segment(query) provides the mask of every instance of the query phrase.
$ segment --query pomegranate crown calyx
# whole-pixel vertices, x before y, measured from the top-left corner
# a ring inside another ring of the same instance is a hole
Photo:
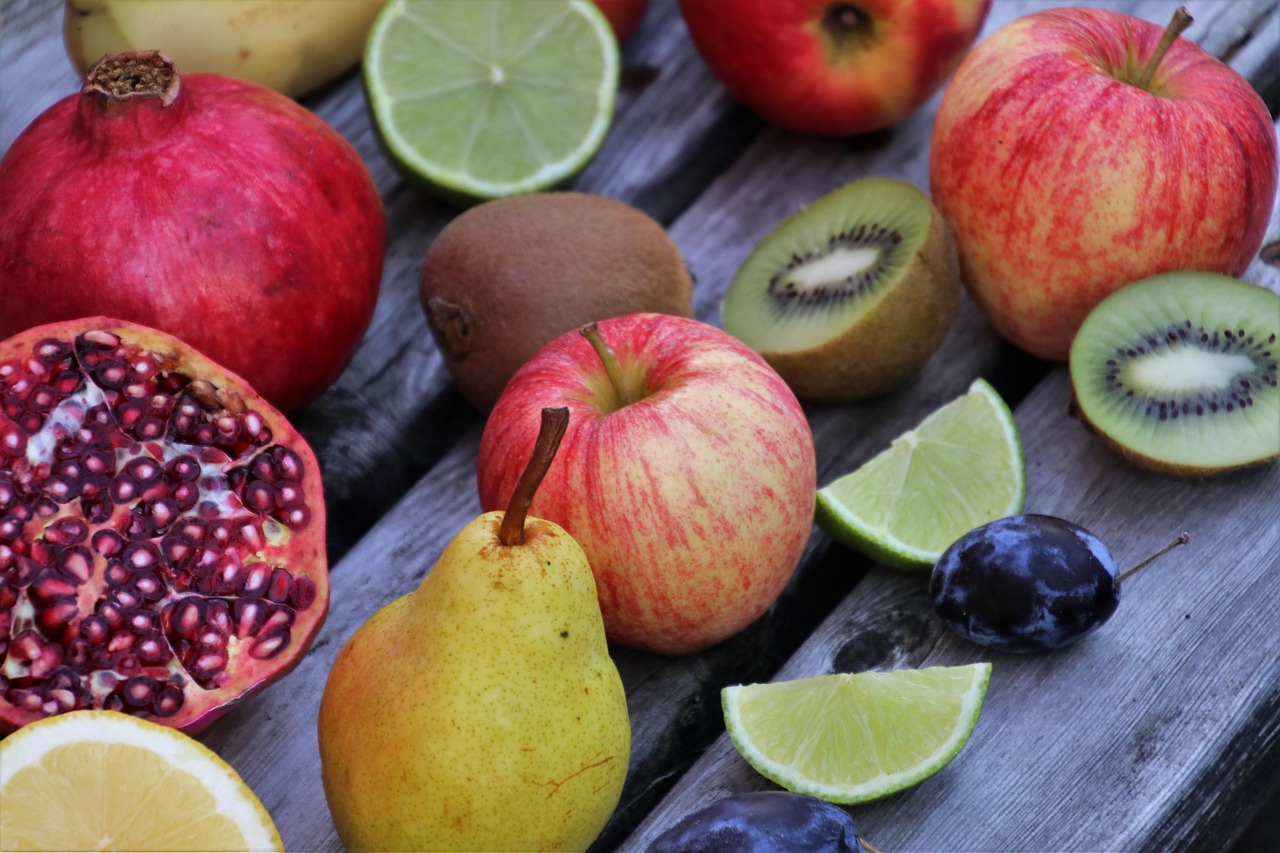
[[[105,56],[92,66],[87,73],[81,94],[97,94],[114,101],[148,98],[157,98],[163,106],[170,106],[177,97],[181,87],[180,78],[172,61],[160,51],[135,51]]]

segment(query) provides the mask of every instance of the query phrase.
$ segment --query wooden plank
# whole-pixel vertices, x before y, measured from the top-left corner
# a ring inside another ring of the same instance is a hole
[[[1211,479],[1177,480],[1131,469],[1105,450],[1080,425],[1064,417],[1070,388],[1059,367],[1017,410],[1028,458],[1029,509],[1074,519],[1104,538],[1122,563],[1155,549],[1185,527],[1193,541],[1127,582],[1117,615],[1098,632],[1064,651],[1023,657],[989,652],[950,634],[932,614],[925,579],[875,568],[775,677],[785,679],[840,671],[993,662],[993,675],[983,714],[968,745],[946,769],[905,793],[851,810],[868,842],[888,850],[1023,850],[1220,849],[1244,827],[1232,820],[1231,801],[1257,795],[1250,788],[1273,773],[1280,746],[1280,658],[1274,641],[1280,633],[1280,590],[1273,582],[1280,559],[1280,467]],[[723,734],[621,849],[640,851],[673,820],[727,793],[774,787],[748,767]]]

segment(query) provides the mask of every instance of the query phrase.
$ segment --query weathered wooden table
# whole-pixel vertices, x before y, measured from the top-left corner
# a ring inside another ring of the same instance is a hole
[[[1027,453],[1029,510],[1069,517],[1101,535],[1123,564],[1188,529],[1193,541],[1129,584],[1118,616],[1087,640],[1058,653],[1028,657],[991,653],[952,636],[931,613],[922,578],[877,567],[814,532],[800,570],[772,611],[739,636],[702,654],[676,659],[614,650],[629,696],[634,745],[624,798],[595,849],[642,850],[656,833],[693,808],[726,793],[771,787],[739,758],[723,733],[718,691],[726,685],[843,671],[993,661],[986,707],[968,745],[949,767],[909,791],[851,810],[865,837],[883,850],[1218,850],[1231,845],[1280,784],[1280,465],[1202,481],[1165,478],[1124,465],[1066,415],[1069,384],[1063,367],[1030,359],[999,339],[967,298],[942,350],[911,385],[879,403],[807,407],[817,444],[820,484],[852,469],[982,375],[1015,406]],[[383,194],[391,228],[380,304],[362,348],[336,387],[293,417],[320,457],[331,517],[332,614],[308,657],[287,679],[242,705],[200,737],[240,771],[276,819],[290,851],[340,850],[322,792],[314,722],[329,665],[348,636],[382,604],[417,585],[450,537],[479,511],[474,472],[481,421],[451,386],[417,303],[418,268],[433,236],[459,211],[425,196],[392,167],[376,143],[358,74],[305,101],[357,145]],[[653,0],[645,24],[628,47],[617,114],[606,145],[573,187],[630,201],[668,226],[696,277],[697,316],[718,324],[718,301],[730,277],[756,241],[784,215],[848,181],[867,175],[897,176],[927,187],[927,149],[936,99],[891,131],[846,141],[804,138],[768,127],[730,98],[695,54],[673,0]],[[0,36],[0,152],[37,113],[79,85],[60,44],[60,0],[4,0]],[[1191,37],[1251,79],[1275,116],[1280,103],[1280,0],[1190,0]],[[1266,247],[1244,277],[1280,290],[1280,217],[1273,216]],[[996,0],[984,33],[1032,10],[1062,3]],[[1106,5],[1164,24],[1178,3],[1113,1]]]

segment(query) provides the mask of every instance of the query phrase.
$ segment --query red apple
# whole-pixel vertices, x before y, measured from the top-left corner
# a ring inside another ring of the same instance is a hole
[[[711,70],[733,95],[772,124],[800,133],[828,136],[849,136],[892,126],[923,104],[940,86],[974,40],[991,5],[988,0],[706,0],[680,0],[683,17],[695,45]]]
[[[648,0],[594,0],[595,4],[605,16],[614,32],[619,45],[625,45],[639,26],[647,9]]]
[[[804,412],[785,382],[756,353],[721,329],[695,320],[662,314],[629,314],[600,322],[593,342],[576,330],[554,339],[515,373],[491,412],[481,438],[478,467],[479,496],[483,508],[501,507],[512,492],[537,438],[542,408],[568,407],[571,417],[557,455],[529,509],[532,514],[559,523],[582,545],[594,572],[608,639],[620,645],[671,655],[700,651],[737,633],[767,611],[792,576],[812,530],[817,477],[813,437]]]
[[[955,230],[966,286],[998,331],[1022,349],[1044,359],[1066,360],[1074,334],[1090,310],[1109,293],[1134,280],[1170,270],[1200,269],[1238,277],[1253,259],[1263,240],[1277,186],[1276,132],[1265,104],[1244,78],[1177,32],[1189,18],[1165,30],[1155,24],[1104,9],[1066,8],[1033,13],[1006,25],[976,45],[957,70],[941,99],[931,146],[931,189],[935,201]]]

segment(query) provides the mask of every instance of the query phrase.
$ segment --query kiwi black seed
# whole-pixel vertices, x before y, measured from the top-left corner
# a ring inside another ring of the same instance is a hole
[[[752,251],[731,282],[721,306],[723,327],[759,353],[779,372],[800,399],[818,402],[851,402],[881,396],[896,389],[919,370],[941,344],[954,317],[961,288],[956,248],[947,224],[922,190],[905,181],[866,177],[834,191],[779,223]]]
[[[420,296],[433,337],[451,375],[464,397],[483,413],[491,409],[510,377],[544,345],[559,335],[595,321],[627,313],[650,312],[692,316],[692,282],[680,252],[661,225],[645,213],[619,200],[599,195],[567,191],[539,193],[500,199],[469,208],[450,222],[430,245],[421,270]]]
[[[1102,300],[1085,319],[1072,344],[1069,366],[1073,392],[1073,413],[1124,456],[1142,467],[1174,474],[1203,475],[1260,464],[1280,456],[1280,390],[1277,373],[1280,356],[1280,295],[1261,286],[1209,272],[1181,271],[1157,275],[1130,284]]]

